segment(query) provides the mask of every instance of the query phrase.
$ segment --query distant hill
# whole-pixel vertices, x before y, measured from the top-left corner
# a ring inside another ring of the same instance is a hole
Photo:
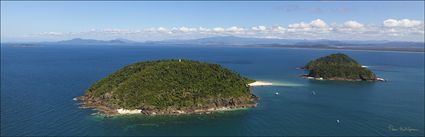
[[[102,40],[86,39],[76,38],[74,39],[61,41],[55,42],[51,42],[47,44],[64,44],[81,45],[91,45],[106,44],[110,45],[111,44],[127,44],[138,43],[136,42],[124,39],[120,39],[108,40]]]
[[[342,48],[347,47],[368,48],[366,47],[381,48],[424,48],[424,42],[414,42],[392,41],[384,41],[380,40],[372,41],[374,40],[362,41],[351,40],[349,41],[327,40],[325,39],[314,40],[298,39],[281,39],[259,38],[252,38],[229,36],[219,36],[217,37],[212,37],[204,38],[189,40],[175,40],[153,41],[149,41],[149,43],[164,44],[178,44],[209,45],[238,46],[249,46],[262,47],[260,46],[269,47],[279,47],[279,46],[283,47],[288,46],[309,47],[313,48],[314,47],[325,47]]]
[[[58,41],[50,42],[41,42],[13,43],[1,43],[2,46],[15,47],[29,47],[29,46],[33,47],[37,47],[56,46],[96,46],[115,45],[141,45],[144,43],[135,41],[119,38],[111,40],[102,40],[88,39],[78,38],[74,38],[74,39]]]
[[[407,51],[424,52],[424,42],[411,42],[397,41],[375,40],[367,40],[363,41],[357,40],[334,40],[320,39],[316,40],[296,39],[282,39],[260,38],[234,37],[236,36],[218,36],[216,37],[210,37],[197,39],[187,40],[175,40],[153,41],[149,41],[144,43],[147,44],[180,45],[214,46],[230,46],[253,47],[261,47],[284,48],[306,48],[329,49],[340,49],[363,50],[373,50],[396,51]]]
[[[256,38],[241,37],[229,36],[218,36],[216,37],[210,37],[197,39],[185,40],[174,40],[154,41],[149,41],[149,43],[170,44],[193,44],[212,45],[242,45],[263,44],[293,44],[304,41],[306,40],[286,39],[276,39]]]
[[[413,42],[397,41],[375,40],[367,40],[363,41],[357,40],[334,40],[320,39],[316,40],[296,39],[287,39],[265,38],[250,38],[246,37],[224,36],[219,36],[215,37],[210,37],[197,39],[183,40],[172,40],[152,41],[140,42],[119,38],[112,40],[100,40],[76,38],[75,39],[53,42],[24,43],[8,43],[6,44],[2,43],[2,46],[7,46],[9,45],[18,47],[22,44],[40,46],[57,46],[63,45],[68,46],[73,45],[73,46],[96,45],[100,46],[105,45],[122,45],[143,46],[150,45],[148,46],[156,45],[154,46],[169,45],[178,46],[182,45],[187,46],[227,46],[250,47],[260,47],[283,48],[305,48],[328,49],[339,49],[362,50],[399,51],[406,51],[425,52],[424,42]]]

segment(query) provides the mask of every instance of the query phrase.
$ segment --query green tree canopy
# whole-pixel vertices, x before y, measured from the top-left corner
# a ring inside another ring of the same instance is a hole
[[[375,80],[376,78],[375,74],[371,71],[368,69],[363,67],[356,61],[350,57],[346,55],[341,53],[336,53],[338,54],[333,54],[310,61],[304,68],[310,70],[310,71],[308,75],[312,77],[317,77],[315,78],[321,77],[325,79],[336,79],[359,80]]]
[[[241,103],[250,103],[253,96],[247,84],[253,81],[238,74],[217,64],[210,64],[202,62],[187,60],[161,60],[153,61],[141,62],[129,65],[103,79],[98,81],[86,91],[86,96],[96,100],[104,100],[111,106],[129,109],[140,108],[145,108],[149,107],[158,109],[171,107],[175,108],[194,107],[198,107],[208,105],[214,101],[221,100],[227,100],[232,99],[237,100]]]

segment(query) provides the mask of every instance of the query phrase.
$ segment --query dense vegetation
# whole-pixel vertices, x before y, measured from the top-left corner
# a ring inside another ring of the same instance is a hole
[[[86,92],[86,96],[92,99],[99,100],[103,100],[113,107],[130,109],[141,108],[153,108],[157,109],[172,108],[199,107],[206,106],[215,101],[220,100],[237,100],[241,103],[252,103],[251,98],[256,97],[251,94],[250,87],[246,85],[253,81],[219,65],[187,60],[160,60],[156,61],[141,62],[129,65],[101,80],[92,85]]]
[[[352,80],[375,80],[376,78],[375,74],[371,71],[366,68],[362,67],[358,62],[346,55],[341,53],[336,53],[338,54],[333,54],[323,57],[321,57],[315,60],[309,62],[304,68],[310,71],[308,75],[308,76],[317,78],[321,77],[325,79],[329,79]]]

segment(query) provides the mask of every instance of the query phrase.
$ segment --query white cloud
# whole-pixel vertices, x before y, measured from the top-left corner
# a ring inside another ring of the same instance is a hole
[[[240,27],[234,26],[227,28],[226,31],[232,33],[242,33],[244,30],[245,29]]]
[[[265,31],[267,28],[264,26],[255,26],[250,28],[253,30],[256,31]]]
[[[167,29],[162,27],[158,27],[157,30],[157,31],[162,32],[167,32],[168,30]]]
[[[351,21],[347,21],[340,25],[335,24],[334,23],[332,27],[333,27],[334,32],[341,33],[345,33],[356,34],[365,33],[367,31],[375,31],[373,27],[371,26],[366,26],[363,24],[356,21],[350,20]]]
[[[271,27],[271,31],[273,32],[280,33],[285,33],[285,32],[287,29],[283,27],[279,26],[273,26],[275,27]]]
[[[225,30],[225,29],[221,27],[217,27],[212,29],[213,31],[218,33],[226,31]]]
[[[309,23],[303,23],[305,22],[290,24],[289,23],[287,31],[290,32],[300,32],[317,33],[322,33],[327,32],[333,29],[333,28],[328,27],[328,26],[326,22],[320,19],[315,19],[317,20],[314,20]]]
[[[348,39],[386,39],[390,40],[399,39],[414,39],[419,41],[423,41],[424,33],[424,25],[421,21],[406,19],[398,20],[392,19],[384,20],[382,25],[364,24],[354,20],[349,20],[341,24],[335,23],[327,24],[324,20],[316,19],[307,23],[303,22],[290,24],[285,27],[283,26],[267,26],[263,25],[255,26],[229,26],[231,27],[221,26],[206,28],[208,27],[173,27],[169,29],[164,27],[150,28],[140,30],[118,29],[93,29],[81,32],[57,32],[53,31],[45,32],[33,35],[31,36],[48,37],[57,38],[61,37],[66,38],[73,38],[77,37],[88,38],[99,38],[103,39],[110,38],[127,38],[140,41],[149,40],[176,39],[185,39],[205,37],[221,35],[230,35],[246,37],[280,38],[298,38],[305,39],[314,38],[320,39],[324,38],[329,39],[347,38]]]
[[[172,27],[172,32],[178,32],[183,33],[196,32],[197,30],[197,28],[182,27],[176,28],[175,26],[173,29]]]
[[[311,26],[310,25],[303,22],[299,23],[297,23],[288,25],[288,28],[299,29],[297,28],[303,29],[307,28],[311,28]]]
[[[106,29],[98,30],[103,33],[113,34],[120,35],[124,35],[132,33],[130,30],[124,29],[114,29],[108,28]]]
[[[349,20],[351,21],[347,21],[342,25],[346,28],[355,29],[360,29],[364,28],[364,25],[356,21],[355,21]]]
[[[384,21],[383,22],[384,27],[419,27],[423,26],[422,22],[417,20],[401,19],[403,20],[390,19],[388,19]]]
[[[324,21],[320,19],[316,19],[316,20],[311,21],[310,25],[313,27],[322,28],[326,28],[327,26],[326,22],[324,22]]]
[[[212,30],[207,28],[201,27],[199,27],[198,30],[202,32],[208,32]]]
[[[43,33],[39,33],[38,35],[42,35],[51,36],[60,36],[65,34],[61,32],[41,32]]]

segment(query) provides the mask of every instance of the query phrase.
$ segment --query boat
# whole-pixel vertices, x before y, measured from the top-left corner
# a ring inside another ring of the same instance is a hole
[[[316,95],[316,92],[314,91],[312,91],[312,95]]]
[[[276,92],[275,95],[278,95],[280,93]]]
[[[336,121],[339,125],[340,121],[340,120],[336,120]]]

